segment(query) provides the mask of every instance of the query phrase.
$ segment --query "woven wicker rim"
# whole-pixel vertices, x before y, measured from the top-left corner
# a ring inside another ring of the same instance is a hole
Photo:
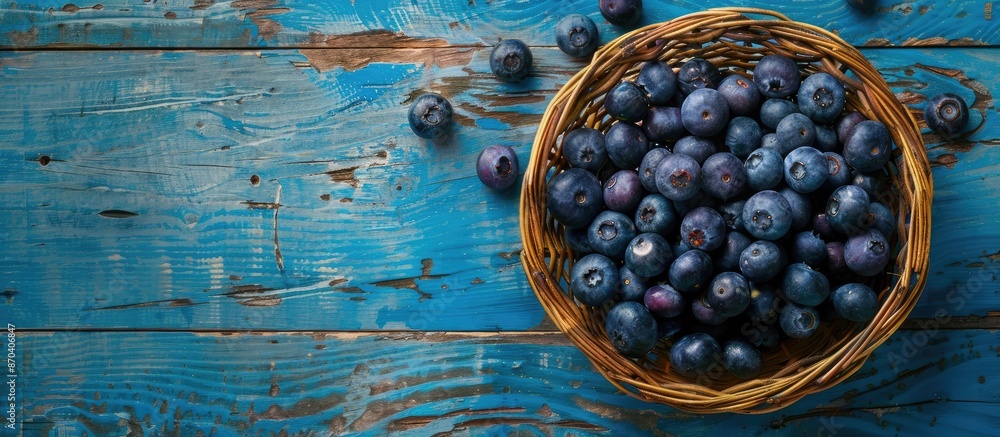
[[[523,181],[520,205],[521,230],[524,250],[520,258],[535,294],[553,321],[612,384],[632,396],[696,413],[763,413],[783,408],[809,394],[832,387],[860,369],[872,351],[900,327],[918,299],[925,283],[929,257],[932,180],[922,138],[913,115],[899,103],[877,70],[856,49],[823,28],[792,21],[777,12],[748,8],[722,8],[686,15],[670,21],[637,29],[608,43],[596,52],[591,63],[577,74],[554,96],[540,123]],[[848,92],[848,107],[887,124],[897,147],[894,163],[888,166],[897,203],[898,230],[893,239],[899,252],[892,271],[874,283],[882,304],[873,321],[861,329],[844,322],[806,340],[782,342],[781,353],[765,354],[765,369],[760,378],[746,381],[726,380],[705,387],[670,371],[665,347],[657,347],[651,359],[631,360],[617,353],[604,333],[603,318],[607,308],[590,308],[577,303],[565,288],[573,257],[565,243],[563,228],[548,215],[545,206],[546,179],[568,167],[561,154],[562,134],[581,125],[603,129],[610,123],[602,108],[603,95],[623,78],[634,77],[643,62],[658,59],[676,67],[686,59],[699,56],[744,75],[762,55],[780,53],[805,65],[804,74],[823,70],[844,82]]]

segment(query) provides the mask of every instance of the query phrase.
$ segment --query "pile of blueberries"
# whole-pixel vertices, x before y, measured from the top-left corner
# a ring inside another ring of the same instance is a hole
[[[706,59],[692,58],[676,69],[658,60],[643,64],[636,77],[619,83],[604,96],[603,107],[614,122],[604,131],[584,126],[565,133],[561,150],[570,167],[548,180],[545,205],[552,217],[566,228],[566,243],[577,257],[569,277],[572,294],[581,304],[597,307],[609,305],[605,328],[611,342],[623,356],[645,357],[661,338],[671,338],[670,367],[685,376],[704,375],[719,363],[738,378],[752,378],[762,370],[762,350],[776,347],[782,337],[807,338],[820,329],[822,319],[841,318],[854,322],[871,321],[879,307],[877,295],[866,283],[886,270],[893,252],[889,242],[896,225],[885,169],[894,146],[886,124],[846,109],[846,88],[834,77],[821,71],[802,78],[800,67],[790,58],[774,54],[762,57],[751,72],[726,74]]]

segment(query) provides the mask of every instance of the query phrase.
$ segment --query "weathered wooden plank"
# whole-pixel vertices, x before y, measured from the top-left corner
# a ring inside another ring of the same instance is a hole
[[[486,50],[473,48],[440,56],[447,47],[399,51],[402,62],[351,63],[348,69],[339,50],[237,52],[133,51],[16,52],[0,53],[0,237],[6,244],[0,258],[6,312],[17,325],[44,328],[107,327],[221,329],[347,329],[522,330],[539,328],[545,318],[520,269],[516,192],[498,195],[483,188],[474,176],[474,158],[486,143],[511,144],[524,160],[549,97],[580,65],[554,49],[538,50],[538,73],[521,85],[501,85],[487,72]],[[998,197],[996,146],[1000,131],[991,123],[970,139],[944,145],[928,134],[936,184],[931,275],[926,293],[913,314],[920,317],[978,315],[999,309],[994,273],[1000,244],[991,199]],[[992,94],[1000,82],[997,49],[869,49],[865,51],[905,102],[920,109],[925,95],[947,90],[959,92],[989,117],[997,116]],[[450,143],[436,146],[419,140],[407,129],[405,111],[413,96],[427,90],[442,92],[455,104],[460,128]]]
[[[995,332],[973,331],[905,331],[894,336],[856,376],[839,386],[811,396],[776,413],[754,416],[725,415],[705,417],[639,401],[618,393],[561,334],[276,334],[223,336],[218,334],[98,332],[18,333],[18,414],[27,431],[115,436],[134,435],[293,435],[336,434],[469,435],[521,433],[553,435],[689,435],[709,432],[742,435],[813,435],[817,434],[870,435],[887,431],[901,435],[980,432],[1000,424],[996,406],[1000,399],[1000,349]]]
[[[442,42],[465,45],[492,44],[501,38],[519,38],[534,46],[554,46],[553,27],[564,14],[583,13],[597,21],[604,42],[626,31],[604,22],[594,0],[396,2],[385,0],[366,0],[349,2],[295,2],[268,0],[149,2],[105,1],[99,4],[76,4],[47,0],[23,2],[0,1],[0,47],[53,47],[78,46],[182,48],[240,47],[364,46],[434,45]],[[869,12],[849,8],[844,2],[820,0],[777,2],[762,0],[721,0],[713,2],[646,0],[641,24],[655,23],[711,7],[740,6],[774,9],[794,19],[837,31],[846,41],[856,45],[954,45],[997,44],[1000,27],[993,19],[992,3],[974,0],[908,0],[893,4],[883,3]],[[402,39],[382,33],[362,41],[341,36],[372,31],[402,32],[412,39]]]

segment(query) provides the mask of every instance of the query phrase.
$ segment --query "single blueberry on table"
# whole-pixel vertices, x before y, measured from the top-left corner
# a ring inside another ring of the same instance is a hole
[[[591,128],[581,127],[572,130],[565,135],[562,148],[564,156],[572,167],[582,168],[596,174],[608,159],[605,143],[605,138],[604,133],[596,129]]]
[[[786,117],[791,114],[800,112],[798,106],[792,101],[781,99],[767,99],[762,104],[760,110],[760,117],[762,124],[772,131],[776,130],[779,123]]]
[[[802,146],[791,151],[784,159],[784,180],[789,187],[798,192],[806,194],[815,191],[821,187],[827,179],[829,174],[829,166],[825,157],[821,151],[809,146]]]
[[[604,206],[601,184],[595,175],[586,170],[578,168],[571,168],[549,179],[546,190],[546,205],[548,210],[557,221],[567,227],[574,228],[588,227]]]
[[[784,236],[792,226],[793,215],[790,204],[782,194],[772,190],[764,190],[756,193],[750,197],[744,205],[743,214],[743,221],[748,233],[759,239],[770,240],[776,240]]]
[[[641,200],[635,211],[634,223],[638,231],[644,233],[650,232],[662,235],[667,235],[677,231],[679,219],[672,203],[660,194],[654,193],[646,196]]]
[[[723,272],[727,271],[732,272],[740,272],[740,258],[743,251],[751,244],[751,240],[747,236],[740,232],[733,231],[727,233],[723,244],[713,255],[715,259],[715,263],[718,271]]]
[[[650,103],[645,91],[635,83],[630,81],[625,81],[618,84],[607,93],[604,100],[604,108],[610,116],[618,120],[633,123],[640,121],[646,116]]]
[[[708,88],[701,88],[691,92],[681,105],[681,120],[685,128],[694,135],[709,137],[723,131],[729,122],[729,108],[725,100],[717,90]]]
[[[642,357],[649,353],[659,339],[657,323],[654,317],[649,312],[641,302],[626,301],[614,305],[608,312],[605,322],[605,329],[610,341],[620,353],[627,357],[636,358]]]
[[[599,8],[602,15],[608,22],[616,26],[625,27],[633,26],[638,22],[642,12],[642,0],[599,0]]]
[[[735,156],[741,159],[745,159],[749,156],[751,152],[759,147],[764,133],[756,121],[751,118],[743,116],[739,116],[730,120],[726,131],[725,144]]]
[[[878,298],[875,292],[869,286],[859,283],[849,283],[841,286],[832,292],[832,298],[833,305],[836,312],[845,319],[856,322],[866,322],[872,319],[875,315],[878,309]]]
[[[811,146],[815,143],[816,133],[814,122],[805,115],[801,113],[793,113],[788,115],[779,122],[776,128],[775,134],[781,152],[783,156],[787,155],[791,151],[801,146]]]
[[[671,285],[679,291],[687,293],[698,293],[707,288],[711,280],[714,276],[712,258],[708,253],[698,250],[690,250],[678,255],[669,268],[668,273],[668,280]]]
[[[643,158],[650,148],[648,140],[645,134],[641,128],[634,124],[625,122],[615,122],[608,130],[605,136],[605,144],[608,155],[610,159],[618,168],[627,169],[636,168],[640,165]]]
[[[723,244],[725,237],[725,223],[720,214],[714,209],[707,207],[699,207],[694,209],[684,216],[681,222],[680,229],[681,239],[692,248],[708,252],[712,251],[718,248]]]
[[[675,153],[663,158],[657,166],[655,180],[658,191],[666,198],[674,201],[691,199],[701,190],[701,166],[691,157],[683,154]]]
[[[410,128],[417,136],[426,139],[435,140],[444,139],[454,123],[452,107],[448,100],[437,94],[430,93],[418,96],[408,109],[408,120]]]
[[[776,277],[784,267],[782,259],[781,250],[775,243],[765,240],[757,240],[748,245],[741,253],[739,260],[740,271],[747,279],[756,283],[762,283],[770,280]]]
[[[870,201],[868,196],[863,189],[854,185],[846,185],[836,188],[829,197],[826,205],[825,214],[831,228],[838,233],[845,235],[853,235],[862,232],[869,227]]]
[[[644,156],[638,168],[638,176],[643,187],[647,190],[654,193],[658,191],[655,180],[656,170],[660,162],[665,157],[671,154],[670,150],[660,147],[656,147],[649,150]]]
[[[951,93],[942,93],[931,98],[928,102],[923,112],[926,123],[929,128],[946,140],[955,136],[965,127],[969,120],[968,106],[964,100],[958,95]]]
[[[660,234],[650,233],[642,233],[634,237],[629,243],[624,256],[625,265],[637,275],[648,278],[655,277],[665,272],[674,260],[673,252],[668,242]]]
[[[520,40],[514,39],[506,39],[497,44],[490,53],[490,64],[491,70],[498,79],[507,82],[518,82],[524,79],[529,73],[531,69],[533,61],[532,53],[526,44]]]
[[[599,45],[599,36],[597,28],[595,24],[589,17],[579,14],[570,14],[565,16],[557,23],[555,31],[557,44],[561,51],[573,57],[582,58],[590,56],[595,52]]]
[[[510,146],[497,145],[492,145],[483,149],[480,153],[477,159],[477,174],[481,182],[489,188],[500,191],[504,191],[509,189],[514,186],[517,180],[519,172],[519,164],[517,156],[514,151]]]
[[[637,234],[634,224],[628,216],[615,211],[606,210],[599,213],[588,228],[588,242],[594,251],[617,261],[624,259],[625,252],[630,242]]]
[[[642,122],[642,127],[647,136],[650,141],[661,142],[671,141],[680,139],[688,134],[682,123],[680,108],[667,106],[652,106],[648,111]]]
[[[689,135],[681,138],[674,144],[673,151],[674,153],[687,155],[694,159],[699,165],[703,164],[708,157],[719,151],[712,140],[710,139],[694,135]]]
[[[630,270],[627,266],[623,265],[619,270],[619,283],[616,292],[616,297],[621,301],[632,301],[641,302],[646,291],[652,284],[649,278],[641,277]]]
[[[785,334],[792,338],[801,339],[809,337],[819,328],[820,322],[820,316],[814,307],[796,305],[790,303],[782,309],[779,320],[780,327]]]
[[[769,148],[762,148],[753,151],[745,161],[744,166],[747,179],[747,185],[751,190],[756,191],[769,190],[775,188],[784,180],[783,171],[783,160],[779,152]]]
[[[635,82],[648,94],[651,105],[665,105],[669,103],[675,94],[677,87],[677,80],[676,75],[672,68],[664,62],[654,61],[643,63]]]
[[[801,80],[801,74],[796,63],[789,58],[781,55],[767,55],[760,59],[754,69],[753,78],[755,84],[762,95],[768,98],[783,98],[794,95],[799,88]]]
[[[763,367],[763,359],[761,353],[749,342],[742,339],[735,338],[727,341],[722,345],[723,364],[726,369],[735,376],[741,379],[750,379],[756,377],[761,371]]]
[[[670,363],[671,369],[676,371],[683,376],[694,377],[707,374],[713,366],[717,365],[721,357],[721,348],[718,343],[711,335],[704,333],[693,333],[684,336],[672,345],[670,352]]]
[[[689,95],[698,89],[716,89],[723,78],[717,66],[714,64],[702,58],[694,58],[682,64],[677,73],[677,82],[682,95]]]
[[[846,103],[846,95],[844,86],[830,74],[822,72],[818,72],[810,75],[803,80],[797,94],[800,111],[818,124],[825,124],[833,122],[841,114]]]
[[[742,160],[732,153],[722,152],[710,156],[701,167],[702,179],[702,189],[710,195],[725,201],[736,197],[745,191],[747,180],[746,172]]]
[[[675,289],[669,285],[654,285],[648,289],[644,295],[643,301],[646,307],[654,316],[666,318],[678,317],[686,309],[687,303],[684,297]]]
[[[575,298],[586,305],[599,306],[609,302],[613,299],[619,280],[619,269],[612,260],[605,256],[598,254],[589,254],[576,261],[571,271],[570,278],[570,285]]]
[[[748,79],[735,74],[726,77],[720,82],[717,88],[729,105],[730,114],[740,116],[753,115],[758,109],[760,105],[760,94],[752,79]]]
[[[874,229],[869,230],[849,238],[845,244],[844,251],[845,263],[851,271],[860,275],[869,277],[877,275],[883,272],[888,264],[890,248],[886,239],[880,232]]]
[[[605,181],[602,195],[605,204],[608,209],[625,213],[631,213],[646,194],[636,170],[627,169],[618,171]]]
[[[859,123],[852,129],[844,145],[843,156],[850,166],[862,172],[874,172],[884,167],[889,161],[891,157],[892,140],[888,129],[883,122],[873,120],[867,120]]]

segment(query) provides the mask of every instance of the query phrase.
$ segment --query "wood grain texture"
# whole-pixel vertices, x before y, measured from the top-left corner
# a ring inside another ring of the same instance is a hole
[[[520,268],[516,192],[497,194],[485,189],[474,176],[474,158],[486,143],[510,144],[524,160],[548,98],[579,67],[556,49],[537,49],[538,72],[522,85],[499,84],[488,72],[485,50],[471,48],[462,59],[436,56],[440,48],[417,49],[406,62],[339,65],[337,50],[234,52],[136,51],[10,52],[0,54],[0,176],[0,235],[7,244],[0,256],[6,310],[15,324],[39,328],[104,327],[222,329],[337,329],[527,330],[548,326]],[[999,309],[995,272],[1000,244],[992,203],[979,201],[999,196],[996,144],[1000,144],[1000,129],[988,122],[983,130],[966,140],[946,144],[927,134],[936,187],[930,282],[914,314],[919,317],[981,315]],[[957,91],[989,119],[998,115],[993,96],[1000,81],[1000,50],[980,49],[865,49],[902,100],[918,111],[927,96],[943,91]],[[422,142],[407,129],[405,112],[412,98],[425,91],[441,92],[455,104],[459,128],[447,145]]]
[[[399,32],[415,39],[404,42],[373,38],[362,44],[366,47],[434,44],[426,40],[445,41],[453,45],[491,45],[501,38],[519,38],[534,46],[554,46],[553,26],[564,14],[581,13],[594,19],[605,43],[627,30],[611,26],[601,17],[595,0],[453,1],[441,0],[414,2],[370,0],[328,2],[319,0],[300,2],[272,0],[137,2],[113,0],[95,4],[77,4],[47,0],[35,0],[24,2],[0,1],[0,47],[111,47],[200,48],[301,47],[306,46],[355,47],[358,41],[341,36],[364,32]],[[661,22],[708,7],[741,6],[775,9],[793,18],[835,31],[851,44],[873,46],[998,44],[1000,26],[992,13],[992,3],[975,0],[881,2],[871,11],[852,10],[842,1],[812,0],[777,2],[762,0],[722,0],[713,2],[646,0],[640,25]]]
[[[993,331],[904,331],[892,338],[854,378],[830,390],[813,395],[777,413],[754,416],[721,415],[708,418],[638,401],[617,392],[561,334],[278,334],[221,336],[216,334],[97,332],[21,333],[19,339],[24,372],[19,378],[26,430],[48,435],[88,433],[101,436],[236,435],[482,435],[486,434],[573,435],[689,435],[709,432],[730,435],[846,435],[952,433],[963,435],[999,425],[1000,380],[994,371],[1000,363],[1000,346]]]

